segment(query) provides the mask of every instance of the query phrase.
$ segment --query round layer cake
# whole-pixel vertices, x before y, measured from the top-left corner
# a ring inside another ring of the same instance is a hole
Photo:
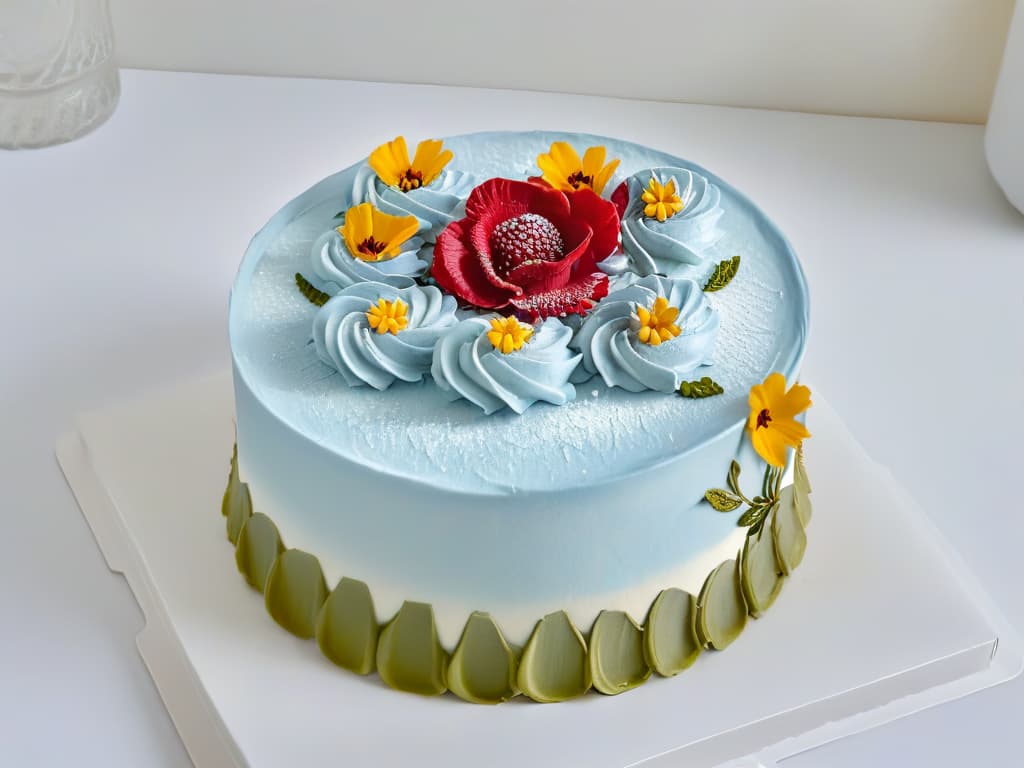
[[[412,606],[426,606],[429,632],[437,632],[440,689],[450,682],[446,664],[467,630],[467,620],[485,615],[514,651],[537,637],[541,618],[568,622],[585,648],[601,611],[620,618],[625,613],[641,637],[652,604],[665,589],[697,597],[722,561],[739,560],[751,530],[737,521],[748,511],[731,492],[718,510],[705,499],[708,489],[725,488],[735,461],[750,498],[760,488],[765,463],[748,439],[751,391],[774,373],[796,380],[808,330],[808,298],[803,273],[787,240],[749,199],[701,166],[633,143],[576,133],[480,133],[423,143],[410,161],[404,141],[385,144],[361,163],[330,176],[285,206],[252,241],[235,282],[229,307],[237,411],[237,473],[255,512],[271,523],[286,548],[313,556],[327,588],[312,587],[311,603],[274,610],[267,580],[287,581],[276,542],[255,584],[267,589],[268,608],[278,615],[306,612],[312,635],[335,619],[325,616],[324,600],[343,579],[369,595],[371,648],[357,672],[379,663],[384,641],[376,633]],[[766,408],[755,426],[772,427]]]

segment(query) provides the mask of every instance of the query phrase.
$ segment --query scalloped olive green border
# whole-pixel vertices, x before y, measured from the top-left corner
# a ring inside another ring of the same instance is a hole
[[[706,649],[723,650],[740,635],[749,617],[758,619],[773,602],[787,577],[803,558],[810,515],[810,487],[800,455],[795,484],[786,488],[754,541],[749,536],[736,558],[723,561],[709,574],[697,598],[678,588],[665,590],[655,597],[642,625],[621,611],[603,611],[585,636],[562,610],[539,619],[524,649],[509,645],[491,615],[475,611],[467,620],[459,642],[450,656],[439,642],[432,606],[407,600],[396,615],[382,626],[377,622],[370,590],[364,582],[345,577],[329,590],[316,556],[296,549],[287,549],[273,521],[254,511],[248,486],[240,481],[235,446],[222,505],[229,540],[236,549],[236,564],[250,586],[263,593],[267,610],[280,625],[296,636],[315,639],[324,656],[339,666],[364,675],[375,671],[392,688],[424,695],[438,695],[448,690],[469,703],[497,704],[520,694],[542,703],[562,701],[583,695],[591,688],[612,696],[643,684],[653,672],[669,677],[684,671]]]

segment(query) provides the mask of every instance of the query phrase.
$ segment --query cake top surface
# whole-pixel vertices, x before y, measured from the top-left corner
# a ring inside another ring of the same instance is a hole
[[[439,368],[415,382],[397,380],[381,391],[371,386],[353,386],[337,368],[347,360],[344,344],[330,349],[331,338],[340,338],[338,321],[310,302],[296,287],[295,274],[309,275],[314,286],[335,294],[339,287],[316,272],[316,261],[328,246],[344,252],[338,214],[355,205],[368,171],[366,160],[325,179],[281,209],[251,242],[232,292],[229,326],[235,369],[268,410],[303,436],[374,472],[460,492],[498,494],[564,490],[618,480],[688,454],[728,430],[740,430],[748,415],[748,391],[773,371],[794,376],[802,358],[808,323],[807,289],[799,263],[783,235],[744,195],[696,164],[628,142],[581,134],[533,132],[472,134],[443,140],[452,157],[445,183],[468,190],[491,177],[523,180],[541,175],[537,158],[559,141],[580,149],[600,145],[619,163],[603,192],[636,186],[631,204],[655,181],[696,189],[692,208],[704,217],[676,221],[689,227],[683,263],[653,261],[646,270],[679,278],[665,294],[677,304],[697,302],[716,330],[688,379],[712,378],[723,392],[700,400],[650,389],[635,392],[608,383],[620,358],[612,351],[606,361],[575,346],[589,317],[533,319],[535,343],[557,343],[566,325],[576,333],[561,355],[584,358],[573,375],[575,393],[553,405],[573,384],[542,388],[551,401],[530,403],[521,414],[507,406],[486,414],[485,405],[458,398],[438,384]],[[657,228],[655,210],[650,207],[652,228],[629,230],[627,222],[644,224],[634,204],[624,210],[622,241],[632,265],[647,256],[644,238]],[[740,267],[725,289],[700,293],[689,281],[705,286],[717,263],[740,255]],[[386,265],[414,262],[430,251],[440,225],[431,233],[428,221],[410,242],[420,249],[393,257]],[[601,265],[612,274],[609,293],[666,282]],[[655,364],[675,350],[671,343],[638,347]],[[637,333],[637,303],[631,316],[609,320],[624,333]],[[364,284],[345,290],[349,302],[361,300]],[[464,362],[467,352],[454,347],[447,360]],[[493,312],[477,322],[483,339]],[[427,315],[452,308],[428,305]],[[589,380],[581,374],[585,362],[591,366]],[[413,306],[413,325],[423,313]],[[606,296],[597,307],[611,305]],[[328,306],[345,304],[337,297]]]

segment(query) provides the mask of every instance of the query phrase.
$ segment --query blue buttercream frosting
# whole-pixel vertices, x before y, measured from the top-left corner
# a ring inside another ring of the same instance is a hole
[[[675,391],[686,376],[702,365],[710,365],[720,323],[719,314],[709,303],[700,285],[693,280],[668,278],[652,275],[610,294],[587,316],[571,344],[583,354],[582,368],[587,374],[599,374],[608,387],[620,387],[631,392],[650,390],[669,393]],[[641,342],[637,334],[639,323],[636,311],[638,306],[650,309],[658,297],[666,298],[670,306],[679,308],[675,323],[682,329],[679,335],[656,346]]]
[[[379,282],[398,288],[411,287],[428,268],[428,261],[423,258],[424,252],[430,250],[429,246],[425,248],[423,238],[417,235],[402,243],[399,254],[392,258],[379,261],[367,261],[354,257],[349,251],[341,234],[335,228],[317,238],[311,252],[312,270],[318,278],[341,289],[363,282]]]
[[[717,225],[724,212],[719,188],[704,176],[690,169],[666,166],[646,169],[634,174],[627,180],[629,201],[621,223],[622,247],[630,257],[633,269],[641,275],[663,274],[672,277],[690,276],[697,278],[705,277],[709,267],[705,251],[716,243],[724,234]],[[663,185],[674,179],[677,193],[684,206],[681,211],[661,222],[644,214],[645,205],[642,196],[653,175]]]
[[[467,172],[454,169],[444,169],[438,177],[426,185],[406,192],[384,183],[367,163],[356,171],[352,192],[353,205],[368,201],[383,212],[397,216],[414,216],[420,221],[420,235],[427,241],[432,243],[444,228],[451,222],[464,216],[465,199],[476,184],[475,176]]]
[[[362,282],[346,288],[323,305],[313,320],[313,336],[319,358],[326,364],[336,369],[350,386],[368,385],[378,390],[385,390],[397,379],[410,382],[419,381],[430,369],[434,345],[441,334],[456,322],[456,300],[432,286],[412,286],[400,288],[377,282]],[[407,326],[397,333],[379,333],[370,327],[367,313],[381,298],[393,302],[400,299],[407,305]]]
[[[581,358],[570,351],[568,347],[573,331],[552,317],[536,325],[531,336],[521,349],[505,354],[496,349],[486,336],[491,327],[490,317],[470,317],[446,332],[439,340],[434,351],[431,373],[438,387],[445,391],[451,400],[466,399],[490,414],[507,406],[520,414],[536,402],[542,401],[561,406],[575,399],[576,391],[569,379]]]

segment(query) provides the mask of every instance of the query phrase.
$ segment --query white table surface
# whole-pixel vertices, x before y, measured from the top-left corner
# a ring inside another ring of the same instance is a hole
[[[109,124],[75,144],[40,151],[0,154],[0,425],[0,513],[6,546],[0,561],[0,762],[12,765],[181,766],[189,761],[133,644],[144,620],[123,580],[109,572],[53,458],[54,440],[77,413],[221,365],[227,358],[225,323],[227,289],[249,237],[286,200],[399,131],[415,137],[500,128],[586,130],[631,139],[697,160],[750,194],[790,237],[807,270],[812,296],[812,332],[805,369],[865,446],[923,503],[1019,631],[1024,625],[1019,548],[1024,372],[1024,219],[1001,196],[984,165],[980,127],[850,118],[484,90],[126,71],[121,105]],[[1003,766],[1024,762],[1019,714],[1024,708],[1024,677],[1013,682],[791,759],[785,766]]]

